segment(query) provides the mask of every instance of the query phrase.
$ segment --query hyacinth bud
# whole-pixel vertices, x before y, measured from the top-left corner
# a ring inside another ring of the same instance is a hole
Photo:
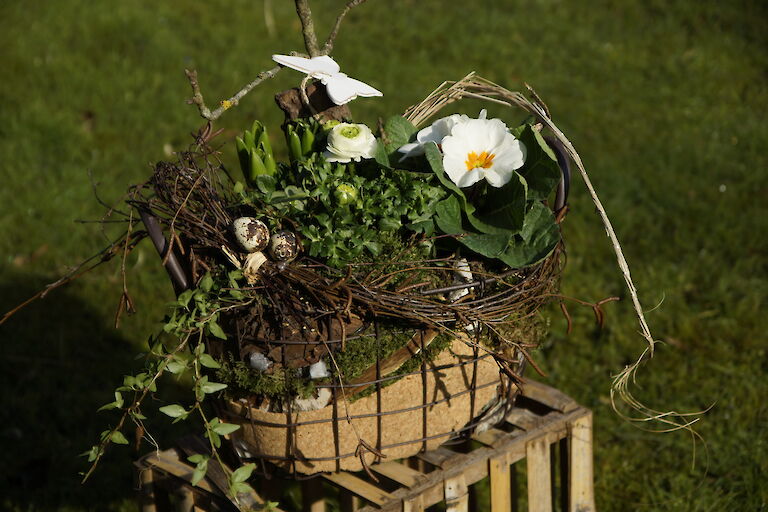
[[[346,183],[342,183],[336,187],[334,192],[334,196],[339,205],[347,205],[357,200],[358,194],[357,190],[352,186]]]
[[[285,126],[286,143],[287,142],[289,157],[291,161],[297,161],[302,159],[303,155],[300,138],[296,132],[295,126],[292,123]]]
[[[277,172],[277,167],[269,140],[267,129],[260,121],[256,120],[253,124],[251,130],[246,130],[241,138],[236,138],[236,146],[241,167],[244,177],[250,186],[254,186],[258,176],[263,175],[273,175]]]

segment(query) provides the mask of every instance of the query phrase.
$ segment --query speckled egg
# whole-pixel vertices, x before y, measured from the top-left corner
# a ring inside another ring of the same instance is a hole
[[[269,230],[265,223],[257,219],[250,217],[241,217],[233,220],[232,228],[235,236],[238,242],[245,251],[250,252],[259,251],[267,247],[270,239]]]
[[[297,257],[299,250],[298,241],[295,234],[289,231],[280,231],[272,235],[269,245],[269,250],[271,257],[278,261],[287,262],[292,260]]]

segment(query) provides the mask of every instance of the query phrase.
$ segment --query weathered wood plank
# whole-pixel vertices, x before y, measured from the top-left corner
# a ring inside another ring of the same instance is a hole
[[[592,412],[588,411],[585,415],[567,423],[570,444],[569,463],[569,512],[595,512],[595,507],[593,481],[593,454],[592,450],[593,434]]]
[[[425,479],[426,475],[418,471],[397,462],[391,461],[381,463],[372,465],[370,469],[375,472],[409,488],[414,486]]]
[[[463,455],[443,447],[438,447],[437,449],[418,454],[417,457],[441,469],[446,469],[449,467],[454,466],[460,463]]]
[[[513,408],[505,418],[506,422],[526,431],[532,430],[539,426],[542,422],[542,416],[540,416],[527,409],[517,408]]]
[[[382,505],[393,498],[390,494],[367,482],[349,473],[343,472],[338,473],[332,473],[324,474],[323,478],[342,488],[347,490],[369,502],[373,503],[377,505]]]
[[[467,485],[463,474],[460,474],[455,477],[445,480],[444,488],[446,507],[446,512],[468,512],[469,495]]]
[[[489,459],[490,492],[491,512],[509,512],[512,507],[512,494],[510,474],[510,468],[506,456],[502,456]]]
[[[322,480],[318,478],[312,478],[302,481],[301,485],[302,489],[302,509],[307,512],[325,512],[326,510],[324,493],[323,489]]]
[[[403,512],[424,512],[425,508],[423,502],[423,497],[420,495],[411,499],[405,500],[404,498],[402,509]]]
[[[550,446],[547,438],[539,438],[529,441],[526,445],[527,478],[528,482],[528,512],[552,512],[551,474],[550,459]]]
[[[578,404],[570,397],[556,389],[536,381],[532,380],[526,380],[522,387],[522,395],[545,405],[550,408],[564,413],[569,412],[577,408]]]
[[[139,468],[139,480],[140,486],[139,503],[142,512],[157,512],[155,500],[154,475],[152,468],[143,466]]]
[[[485,445],[490,447],[494,447],[498,442],[511,435],[504,431],[497,428],[491,428],[483,432],[475,434],[471,437],[475,440]]]

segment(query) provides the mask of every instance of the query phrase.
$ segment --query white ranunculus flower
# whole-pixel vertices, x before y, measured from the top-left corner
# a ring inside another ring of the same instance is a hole
[[[484,178],[494,187],[501,187],[509,182],[515,170],[523,166],[526,156],[526,149],[523,143],[511,134],[506,126],[500,119],[470,119],[454,126],[450,134],[442,139],[443,165],[446,173],[456,185],[463,188],[470,186]]]
[[[353,160],[357,162],[364,158],[373,158],[376,150],[377,144],[375,137],[367,126],[363,124],[339,123],[333,127],[328,135],[327,144],[327,149],[324,155],[329,162],[334,162],[347,163]]]

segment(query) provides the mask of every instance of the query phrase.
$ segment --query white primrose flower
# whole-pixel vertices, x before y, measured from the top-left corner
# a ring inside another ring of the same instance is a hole
[[[468,121],[470,118],[463,114],[455,114],[439,119],[417,133],[416,142],[403,145],[397,151],[405,154],[400,159],[401,162],[407,158],[424,154],[425,152],[425,145],[430,142],[434,142],[440,146],[442,141],[446,136],[450,135],[452,130],[457,124]],[[484,109],[481,114],[485,113]]]
[[[353,160],[357,162],[364,158],[373,158],[376,150],[377,144],[375,137],[367,126],[363,124],[339,123],[333,127],[328,135],[327,144],[327,149],[324,154],[327,161],[334,162],[347,163]]]
[[[484,116],[479,119],[472,119],[456,124],[449,135],[442,139],[443,164],[445,172],[458,187],[468,187],[485,178],[491,186],[499,188],[509,182],[515,170],[523,166],[526,156],[526,149],[523,143],[511,134],[505,124],[499,119],[486,120]]]

